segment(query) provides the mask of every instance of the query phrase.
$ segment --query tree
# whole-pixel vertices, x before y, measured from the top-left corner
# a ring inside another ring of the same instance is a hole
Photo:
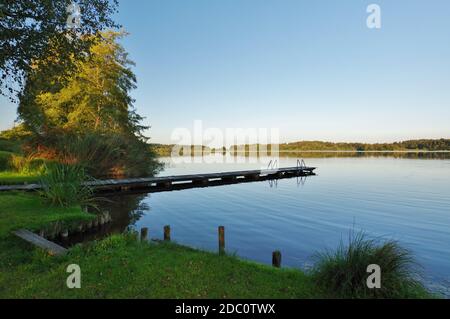
[[[102,34],[100,38],[96,39],[90,50],[89,57],[83,61],[75,61],[76,71],[69,75],[65,75],[66,80],[62,85],[59,81],[60,75],[48,72],[46,68],[41,66],[34,67],[29,73],[23,93],[20,97],[19,110],[18,108],[19,117],[30,131],[43,137],[56,128],[82,132],[88,130],[103,132],[130,134],[142,136],[142,132],[146,127],[139,124],[142,119],[135,111],[133,107],[134,101],[128,93],[136,87],[136,79],[130,67],[133,65],[124,49],[117,41],[125,33],[109,31]]]
[[[118,0],[78,0],[77,3],[80,9],[81,19],[80,24],[75,28],[68,27],[67,23],[70,15],[68,11],[69,5],[76,2],[70,0],[1,0],[0,7],[0,75],[1,81],[0,94],[7,96],[14,101],[16,95],[23,87],[25,77],[37,61],[52,61],[48,59],[57,50],[59,58],[58,62],[59,66],[67,69],[71,67],[74,61],[83,59],[91,44],[98,32],[104,29],[118,27],[110,17],[116,12]],[[78,35],[90,35],[90,42]],[[47,49],[52,41],[52,50]]]
[[[136,113],[130,91],[136,87],[136,78],[131,69],[132,62],[118,40],[125,33],[111,31],[103,33],[95,39],[87,57],[81,61],[74,61],[75,71],[69,72],[62,70],[65,81],[60,82],[61,74],[47,71],[47,63],[33,65],[27,77],[24,89],[20,97],[18,113],[24,127],[32,134],[26,146],[26,153],[34,153],[36,156],[69,164],[78,164],[84,166],[90,174],[96,177],[112,176],[149,176],[159,167],[143,133],[147,127],[141,124],[143,118]],[[56,55],[49,59],[58,60]]]

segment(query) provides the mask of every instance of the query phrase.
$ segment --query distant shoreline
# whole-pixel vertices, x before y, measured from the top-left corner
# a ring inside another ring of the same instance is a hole
[[[184,145],[150,144],[151,149],[160,156],[170,156],[174,152],[180,156],[185,155],[189,156],[193,154],[195,156],[209,154],[239,154],[243,155],[264,154],[270,155],[277,154],[341,154],[426,154],[445,154],[450,153],[450,139],[439,139],[435,140],[429,139],[422,139],[420,140],[413,140],[391,143],[375,144],[353,143],[337,143],[317,141],[301,141],[292,143],[276,144],[248,144],[234,145],[230,147],[225,147],[215,148],[203,145]]]

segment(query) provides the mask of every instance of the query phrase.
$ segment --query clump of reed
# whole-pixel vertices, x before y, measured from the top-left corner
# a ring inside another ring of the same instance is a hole
[[[41,177],[40,182],[42,189],[40,192],[41,196],[47,200],[51,205],[63,207],[68,207],[79,204],[86,206],[95,206],[93,196],[93,189],[85,183],[90,179],[82,166],[57,163],[54,163],[46,167],[46,171]]]
[[[315,255],[316,262],[312,270],[313,278],[320,287],[329,293],[332,297],[343,298],[413,298],[428,297],[428,293],[419,280],[419,270],[410,251],[402,247],[395,241],[381,241],[369,239],[364,233],[358,233],[350,232],[348,245],[342,241],[335,251],[327,251]],[[368,271],[368,265],[378,265],[381,270],[381,288],[368,288],[367,279],[371,275]]]

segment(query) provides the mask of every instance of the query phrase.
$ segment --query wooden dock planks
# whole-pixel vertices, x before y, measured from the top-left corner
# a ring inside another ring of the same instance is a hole
[[[13,234],[22,239],[40,248],[45,250],[51,255],[63,255],[67,253],[67,249],[58,245],[57,244],[47,240],[45,238],[41,237],[34,233],[25,229],[21,229],[21,230],[14,231]]]
[[[284,168],[269,170],[257,170],[237,171],[203,174],[198,174],[170,176],[142,178],[122,179],[96,180],[87,182],[85,184],[96,189],[119,189],[122,187],[148,187],[154,185],[170,188],[173,183],[190,183],[203,184],[207,183],[211,180],[215,180],[220,179],[224,181],[228,181],[231,179],[252,179],[256,180],[260,177],[272,177],[275,179],[283,176],[292,175],[313,175],[316,168],[314,167],[287,167],[289,168]],[[41,186],[37,184],[31,184],[29,185],[14,185],[0,186],[0,192],[5,191],[33,191],[40,190]]]

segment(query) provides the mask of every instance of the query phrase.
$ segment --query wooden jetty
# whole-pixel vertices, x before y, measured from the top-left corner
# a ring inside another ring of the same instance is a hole
[[[258,170],[236,171],[215,173],[186,175],[156,177],[144,178],[119,179],[97,180],[86,182],[86,185],[93,187],[96,192],[121,191],[141,190],[156,191],[167,191],[177,189],[214,186],[230,184],[250,182],[262,180],[267,180],[289,178],[297,176],[307,176],[314,175],[315,167],[310,167],[302,166],[300,167],[293,167],[274,169]],[[16,185],[0,186],[0,191],[36,191],[42,188],[40,184],[31,184],[29,185]]]
[[[21,230],[14,231],[13,234],[22,239],[40,248],[45,250],[51,255],[62,255],[66,254],[67,250],[67,249],[56,244],[32,232],[25,229],[21,229]]]

